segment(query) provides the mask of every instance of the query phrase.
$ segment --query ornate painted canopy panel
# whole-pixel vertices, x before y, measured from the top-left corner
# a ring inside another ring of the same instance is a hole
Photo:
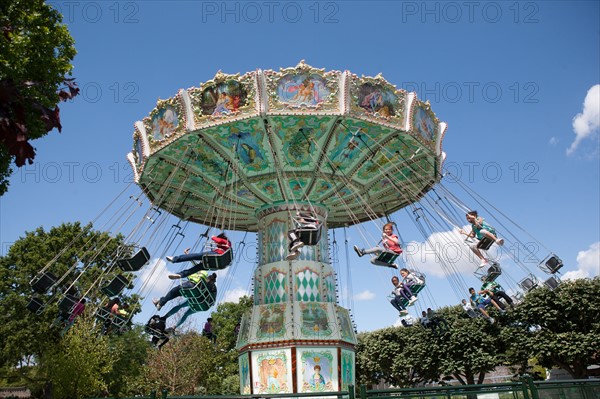
[[[329,210],[327,224],[331,227],[357,223],[395,211],[417,200],[440,179],[442,156],[441,143],[447,125],[438,120],[428,104],[418,100],[414,94],[395,87],[380,77],[359,77],[347,71],[324,71],[301,62],[294,68],[250,72],[242,76],[219,73],[212,80],[181,92],[169,99],[160,101],[145,119],[135,124],[133,150],[128,156],[134,170],[136,181],[154,203],[183,219],[214,226],[229,225],[235,230],[258,231],[256,212],[262,208],[282,202],[307,202],[322,205]]]

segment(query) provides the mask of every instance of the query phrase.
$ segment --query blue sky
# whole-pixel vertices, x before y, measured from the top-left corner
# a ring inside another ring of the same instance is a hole
[[[358,75],[374,76],[380,73],[390,82],[429,100],[438,118],[449,124],[442,148],[447,153],[446,166],[468,186],[519,224],[526,232],[564,259],[563,277],[598,276],[600,267],[600,160],[598,124],[600,101],[600,2],[594,1],[499,2],[325,1],[224,2],[166,1],[52,1],[62,12],[78,49],[73,74],[82,89],[82,95],[61,107],[63,133],[54,132],[34,142],[37,152],[35,164],[20,169],[12,177],[9,192],[0,198],[0,236],[2,255],[17,238],[41,225],[48,228],[64,222],[93,220],[125,187],[132,176],[125,157],[132,147],[133,123],[147,116],[158,100],[174,96],[180,88],[188,88],[213,78],[218,70],[229,73],[294,66],[303,59],[312,66],[329,70],[349,70]],[[347,279],[343,231],[337,230],[344,305],[353,301],[353,313],[360,332],[397,324],[397,314],[387,302],[392,272],[350,256],[352,279]],[[460,265],[464,282],[457,287],[430,258],[412,257],[428,275],[429,290],[412,310],[413,315],[425,308],[458,303],[465,285],[477,285],[471,261]],[[220,277],[221,286],[230,298],[248,289],[253,264],[244,260]],[[423,240],[405,211],[391,217],[400,227],[403,238],[417,249]],[[140,273],[160,275],[147,298],[167,289],[169,282],[162,270],[166,264],[155,261]],[[375,223],[348,230],[349,245],[367,245],[362,236],[379,236]],[[501,259],[511,274],[498,280],[509,289],[528,272],[512,266],[505,253]],[[452,180],[443,184],[472,208],[478,207]],[[179,250],[192,245],[201,227],[190,226]],[[140,322],[153,313],[152,303],[146,300]],[[514,234],[525,243],[532,239],[518,228]],[[198,314],[191,323],[200,326],[208,314]],[[530,270],[545,278],[532,263]],[[256,242],[253,235],[245,241]]]

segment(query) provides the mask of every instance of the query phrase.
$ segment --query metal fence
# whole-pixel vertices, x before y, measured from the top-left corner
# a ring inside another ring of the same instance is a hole
[[[435,386],[411,388],[398,388],[378,390],[367,390],[365,385],[361,385],[356,393],[354,385],[349,387],[350,391],[259,395],[230,395],[208,396],[170,396],[166,390],[159,392],[154,391],[148,396],[139,396],[135,398],[120,398],[124,399],[263,399],[296,398],[360,399],[397,399],[401,398],[430,399],[600,399],[600,380],[593,380],[535,381],[527,377],[515,382],[510,382],[491,384],[447,386]]]
[[[458,399],[600,399],[600,380],[576,380],[554,381],[534,381],[526,376],[519,381],[493,384],[475,385],[443,386],[412,388],[373,390],[368,390],[362,385],[359,391],[360,399],[393,399],[404,398],[437,399],[447,398]]]

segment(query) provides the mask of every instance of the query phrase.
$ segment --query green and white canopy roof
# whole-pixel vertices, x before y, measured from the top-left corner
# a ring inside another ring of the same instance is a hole
[[[242,231],[258,231],[257,212],[262,208],[280,203],[320,204],[329,210],[327,222],[330,227],[354,224],[395,211],[417,200],[439,180],[443,154],[440,146],[447,126],[438,120],[428,104],[417,99],[416,95],[397,88],[380,77],[359,77],[347,71],[323,71],[301,62],[295,67],[278,71],[258,70],[241,75],[229,75],[218,72],[214,79],[178,93],[172,98],[159,101],[148,117],[135,124],[133,151],[127,156],[134,170],[135,180],[154,204],[185,220]]]

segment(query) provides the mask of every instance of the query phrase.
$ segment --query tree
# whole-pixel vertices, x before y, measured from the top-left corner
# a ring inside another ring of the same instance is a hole
[[[141,376],[134,384],[139,387],[149,387],[154,390],[159,391],[166,389],[170,395],[182,395],[203,394],[216,395],[239,393],[239,382],[237,357],[238,353],[235,347],[237,337],[235,331],[236,324],[240,321],[243,314],[252,308],[252,299],[248,297],[241,297],[238,303],[221,303],[210,316],[213,320],[213,329],[217,336],[216,344],[194,331],[187,332],[182,335],[175,336],[162,349],[151,351]]]
[[[356,351],[358,383],[378,383],[381,379],[395,386],[414,386],[424,382],[440,381],[442,376],[451,375],[463,384],[482,384],[486,373],[503,363],[504,358],[502,354],[504,346],[499,334],[502,328],[499,324],[491,325],[483,318],[472,319],[465,315],[461,308],[441,308],[435,313],[444,322],[434,330],[417,325],[408,328],[396,327],[360,334]]]
[[[439,367],[439,355],[440,349],[432,331],[417,325],[409,328],[393,327],[369,333],[363,333],[359,334],[356,350],[356,357],[357,379],[359,383],[378,383],[382,380],[397,387],[405,387],[417,385],[429,381],[438,381],[440,376]]]
[[[445,308],[439,312],[447,323],[448,328],[438,338],[438,345],[445,349],[439,353],[442,373],[454,376],[462,385],[482,384],[487,373],[492,371],[504,362],[503,352],[505,346],[500,334],[503,327],[499,321],[492,326],[485,318],[469,318],[459,306],[452,308]]]
[[[141,376],[144,371],[143,365],[147,362],[148,353],[153,349],[141,326],[135,326],[134,328],[121,334],[117,334],[111,335],[108,344],[108,351],[106,356],[111,356],[114,360],[111,370],[106,376],[105,380],[107,384],[106,390],[110,396],[115,397],[146,395],[149,393],[147,387],[143,386],[138,388],[134,383]]]
[[[52,383],[53,393],[53,399],[67,399],[94,396],[107,390],[107,376],[111,370],[116,359],[115,353],[109,350],[109,340],[107,336],[101,335],[98,327],[94,327],[93,318],[88,316],[79,318],[75,324],[54,347],[42,354],[41,362],[44,373]]]
[[[73,98],[80,92],[72,79],[67,77],[72,69],[71,62],[76,53],[73,40],[59,13],[41,0],[15,0],[0,2],[0,94],[0,195],[7,191],[8,177],[12,173],[11,164],[12,160],[19,167],[27,162],[32,163],[36,153],[29,140],[40,138],[56,127],[61,132],[60,111],[57,103]]]
[[[511,343],[509,350],[512,362],[517,362],[525,357],[537,359],[542,366],[549,368],[557,366],[567,371],[574,379],[588,378],[588,366],[600,363],[600,350],[598,346],[600,339],[600,321],[597,316],[600,312],[600,278],[584,279],[563,283],[553,291],[545,287],[536,289],[528,293],[523,303],[518,306],[514,314],[514,322],[507,329],[505,333],[506,340]]]
[[[207,370],[203,383],[207,390],[207,394],[239,394],[240,387],[239,380],[238,353],[236,349],[237,333],[236,325],[241,321],[243,315],[251,310],[253,303],[252,298],[245,296],[239,299],[238,303],[226,302],[219,304],[216,311],[212,313],[214,331],[217,335],[217,345],[210,348],[212,352],[211,355],[215,360]]]
[[[90,311],[103,299],[98,292],[97,285],[101,275],[110,280],[115,273],[109,266],[113,265],[115,254],[118,248],[123,248],[123,240],[122,236],[112,237],[105,233],[94,231],[90,224],[84,227],[77,223],[68,223],[46,231],[42,228],[27,233],[13,244],[5,257],[0,257],[0,307],[3,311],[0,315],[0,368],[13,375],[18,375],[34,389],[36,384],[42,386],[49,380],[42,371],[48,369],[40,366],[44,366],[45,354],[50,353],[54,347],[60,343],[62,328],[53,324],[58,314],[57,300],[64,295],[66,287],[72,284],[82,293],[87,292],[88,304],[86,311]],[[30,282],[47,265],[50,272],[64,280],[49,292],[39,297],[46,303],[46,308],[39,316],[26,309],[32,294]]]
[[[170,395],[193,395],[205,374],[207,366],[215,360],[206,355],[212,345],[209,340],[195,332],[188,332],[172,340],[160,350],[150,352],[141,378],[142,382],[138,385],[147,387],[158,392],[166,389]]]
[[[210,315],[213,319],[213,324],[214,330],[218,337],[219,344],[224,348],[228,350],[235,348],[237,339],[236,326],[241,320],[243,315],[252,309],[253,301],[251,297],[245,296],[239,299],[238,303],[228,302],[220,303],[215,311]]]

